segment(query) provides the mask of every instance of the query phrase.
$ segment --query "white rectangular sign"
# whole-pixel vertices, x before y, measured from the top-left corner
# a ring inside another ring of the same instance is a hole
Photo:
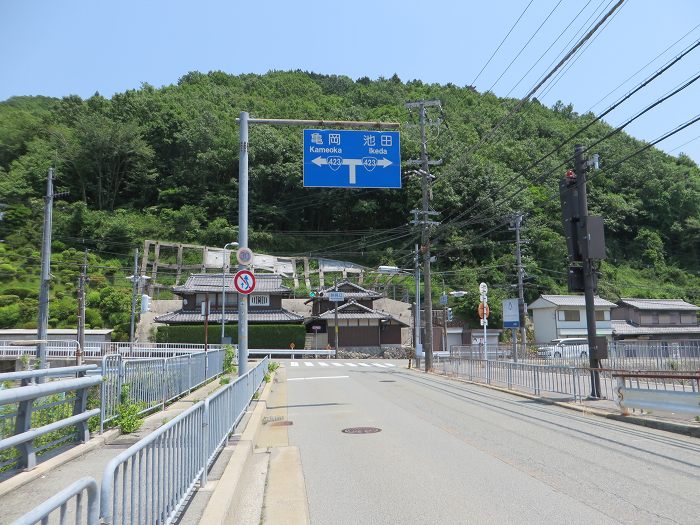
[[[270,298],[269,294],[251,294],[249,301],[250,306],[270,306]]]
[[[345,292],[332,291],[328,293],[328,297],[329,301],[336,302],[343,302],[345,299]]]
[[[503,300],[503,328],[518,328],[520,325],[519,319],[518,298],[510,299]]]

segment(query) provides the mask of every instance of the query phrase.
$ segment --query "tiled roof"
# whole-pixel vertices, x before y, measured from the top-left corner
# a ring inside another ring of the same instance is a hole
[[[541,300],[547,301],[557,306],[585,306],[585,296],[581,295],[541,295],[539,299],[527,306],[532,309],[533,305],[536,308],[541,306],[534,304]],[[594,300],[594,306],[605,306],[616,307],[617,305],[611,302],[596,296]]]
[[[348,280],[344,280],[332,286],[325,287],[319,290],[319,295],[322,296],[331,291],[339,291],[344,292],[347,299],[364,298],[378,298],[382,296],[381,294],[375,291],[364,288]]]
[[[400,324],[406,325],[407,324],[389,314],[368,308],[360,304],[353,301],[343,304],[337,308],[338,312],[338,319],[369,319],[392,320]],[[313,318],[306,320],[308,322],[314,319],[325,319],[323,320],[335,319],[335,309],[331,309]]]
[[[651,327],[647,326],[635,326],[623,320],[611,320],[613,335],[617,336],[630,335],[663,335],[686,334],[700,334],[700,326],[696,325],[690,326],[677,326],[667,327],[655,326]]]
[[[248,321],[252,323],[301,323],[304,318],[298,315],[283,309],[257,310],[248,310]],[[176,324],[181,323],[204,323],[204,316],[199,312],[181,311],[171,312],[155,318],[155,322]],[[225,322],[238,322],[238,315],[236,311],[229,312],[227,311],[225,315]],[[221,323],[221,313],[216,313],[212,312],[209,316],[209,323],[214,324]]]
[[[191,274],[184,285],[173,287],[173,292],[178,294],[189,293],[221,292],[223,283],[221,273],[217,274]],[[291,293],[291,288],[282,285],[282,276],[275,274],[264,274],[255,274],[256,281],[256,285],[254,293],[264,293],[287,294]],[[233,281],[235,273],[226,273],[226,291],[230,293],[236,293]]]
[[[627,305],[640,310],[651,310],[692,311],[700,311],[700,307],[697,306],[679,299],[650,299],[628,298],[622,298],[619,303]]]

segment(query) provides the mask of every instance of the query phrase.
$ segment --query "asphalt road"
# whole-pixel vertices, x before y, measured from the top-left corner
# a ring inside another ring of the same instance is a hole
[[[300,448],[312,525],[381,524],[491,523],[508,524],[700,523],[700,443],[697,439],[611,421],[476,386],[463,384],[405,369],[405,361],[282,360],[287,372],[289,443]],[[374,427],[382,430],[372,434],[346,434],[340,431],[352,427]]]

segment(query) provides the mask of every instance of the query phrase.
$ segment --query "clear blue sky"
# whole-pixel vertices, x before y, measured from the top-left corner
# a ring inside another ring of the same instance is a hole
[[[3,0],[0,4],[0,30],[4,44],[0,59],[0,101],[15,95],[90,96],[97,91],[106,96],[147,83],[157,86],[173,83],[188,71],[220,70],[234,74],[300,69],[321,73],[374,78],[396,74],[404,81],[413,79],[464,86],[471,83],[530,0],[475,1],[357,0],[341,2],[311,0],[304,2],[278,0],[251,2],[224,0],[124,0],[109,2],[90,0]],[[700,37],[700,2],[696,0],[629,0],[551,91],[541,90],[536,96],[549,107],[560,99],[582,113],[689,31],[693,31],[612,96],[593,108],[598,113]],[[498,95],[524,96],[574,35],[592,13],[607,11],[610,0],[591,0],[577,20],[517,88],[518,81],[583,7],[588,0],[535,0],[475,85],[480,92],[491,88]],[[700,112],[700,81],[629,126],[630,134],[649,142]],[[615,126],[699,71],[700,47],[657,81],[605,119]],[[683,151],[700,163],[700,138],[678,149],[683,144],[700,136],[700,123],[659,145],[673,154]],[[493,84],[556,5],[553,14],[497,84]]]

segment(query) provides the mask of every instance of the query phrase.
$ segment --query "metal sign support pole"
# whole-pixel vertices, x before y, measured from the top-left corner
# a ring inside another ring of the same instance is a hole
[[[239,178],[239,248],[248,248],[248,122],[249,114],[241,111],[239,120],[240,124]],[[238,376],[242,376],[247,372],[248,350],[248,295],[238,293]],[[240,265],[238,269],[245,270],[245,265]]]

